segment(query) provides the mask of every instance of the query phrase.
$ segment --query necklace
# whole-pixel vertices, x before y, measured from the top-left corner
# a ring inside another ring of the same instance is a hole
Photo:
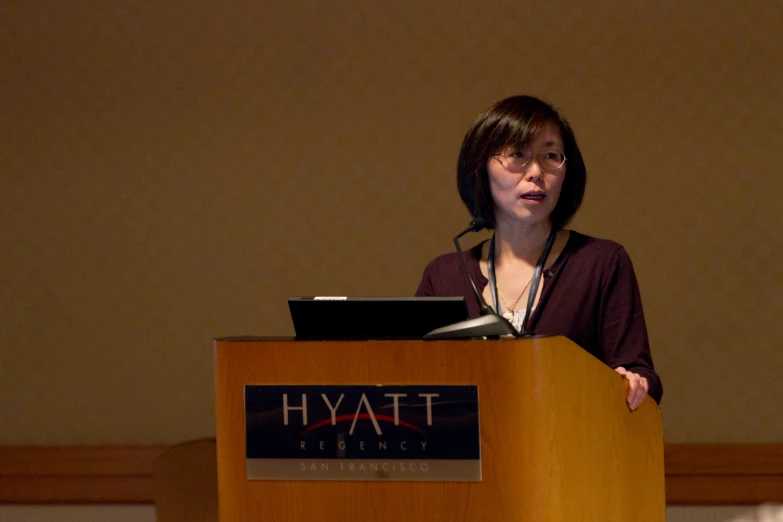
[[[522,291],[512,305],[508,305],[499,288],[498,289],[498,294],[502,303],[506,307],[506,312],[502,315],[511,322],[516,312],[516,307],[519,302],[525,293],[533,278],[532,275],[530,279],[525,286]]]
[[[521,336],[533,335],[533,332],[528,330],[528,322],[537,292],[543,269],[550,251],[553,245],[556,235],[556,230],[552,228],[543,251],[536,264],[532,278],[525,288],[529,288],[527,306],[524,316],[519,328]],[[495,238],[494,235],[490,241],[487,265],[490,292],[492,297],[493,306],[497,313],[500,311],[499,292],[495,279],[494,262],[494,246]],[[502,315],[508,320],[514,318],[513,310]],[[519,302],[519,298],[515,301],[514,306]]]

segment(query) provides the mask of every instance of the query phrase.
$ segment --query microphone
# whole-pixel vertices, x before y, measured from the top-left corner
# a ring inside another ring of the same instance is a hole
[[[473,219],[467,228],[452,239],[457,251],[462,273],[469,283],[472,290],[479,303],[480,311],[480,317],[463,321],[433,330],[424,336],[424,339],[460,339],[482,337],[497,337],[505,335],[518,336],[518,332],[509,321],[492,310],[484,300],[468,270],[459,241],[460,238],[470,232],[477,232],[483,230],[486,226],[486,221],[479,217]]]
[[[487,304],[478,290],[476,285],[467,267],[459,241],[460,238],[470,232],[478,232],[482,230],[486,227],[486,220],[480,217],[472,220],[467,228],[455,237],[453,239],[454,244],[458,254],[460,265],[464,278],[468,280],[475,296],[478,301],[480,309],[480,315],[484,316],[494,314],[494,311]]]

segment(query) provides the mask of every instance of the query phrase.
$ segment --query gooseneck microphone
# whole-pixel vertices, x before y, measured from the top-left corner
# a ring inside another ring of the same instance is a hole
[[[478,301],[480,309],[480,313],[482,316],[494,314],[494,311],[487,304],[478,290],[475,282],[469,272],[459,241],[460,238],[470,232],[478,232],[482,230],[486,227],[486,223],[484,219],[479,217],[472,220],[467,228],[455,237],[453,239],[454,244],[457,251],[463,276],[469,283]]]
[[[477,232],[483,230],[486,226],[485,220],[479,217],[472,220],[467,228],[455,237],[453,241],[456,248],[462,273],[469,283],[472,290],[479,303],[481,317],[463,321],[434,330],[425,335],[423,339],[459,339],[483,337],[518,336],[518,332],[507,319],[497,314],[484,300],[468,270],[459,241],[461,237],[470,232]]]

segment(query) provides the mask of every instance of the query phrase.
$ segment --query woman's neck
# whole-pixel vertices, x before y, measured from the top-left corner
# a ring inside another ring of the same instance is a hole
[[[544,248],[548,237],[553,228],[549,220],[540,223],[528,224],[517,222],[510,224],[502,222],[497,222],[495,230],[495,264],[522,262],[532,265],[536,263]]]

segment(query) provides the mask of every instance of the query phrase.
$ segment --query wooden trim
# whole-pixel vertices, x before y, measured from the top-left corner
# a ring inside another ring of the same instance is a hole
[[[666,444],[665,450],[666,494],[668,504],[756,504],[766,502],[783,502],[783,444]]]
[[[667,476],[665,485],[668,505],[755,505],[770,502],[783,502],[783,475],[755,475],[751,476],[733,475],[693,475]]]
[[[91,504],[154,503],[153,481],[154,463],[166,446],[40,447],[0,446],[0,504],[86,503]],[[756,504],[764,502],[783,502],[783,444],[666,444],[665,449],[666,487],[667,502],[674,505],[695,504]]]
[[[166,447],[162,446],[45,447],[9,447],[0,447],[0,504],[90,503],[150,503],[154,502],[153,489],[153,474],[155,460]]]

